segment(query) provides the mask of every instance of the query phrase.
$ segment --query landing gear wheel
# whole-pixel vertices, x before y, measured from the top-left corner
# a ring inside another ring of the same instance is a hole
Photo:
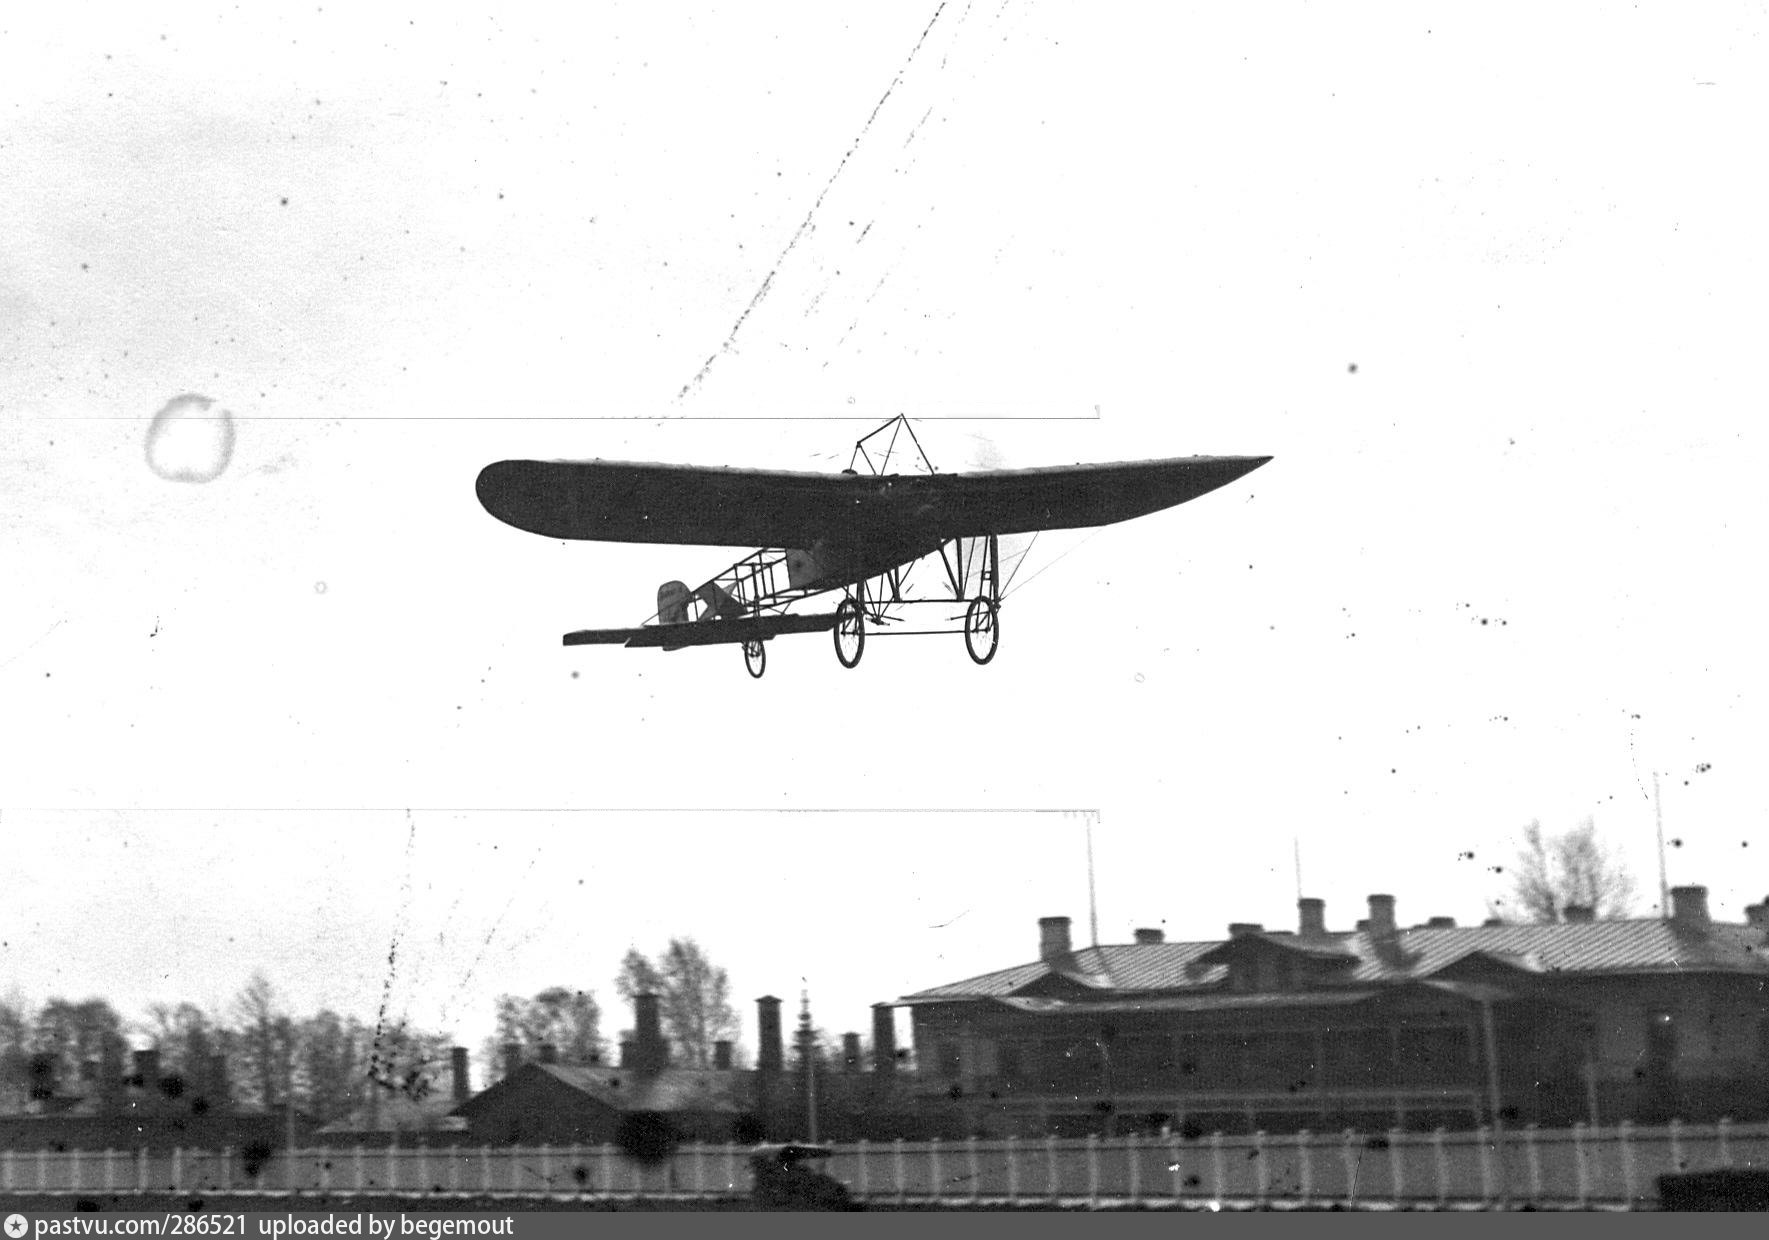
[[[743,642],[743,652],[746,668],[751,676],[758,679],[763,676],[766,666],[766,651],[763,642],[757,638]]]
[[[998,612],[995,604],[987,598],[979,597],[972,600],[966,612],[964,634],[967,651],[971,659],[979,665],[987,665],[995,655],[999,640]]]
[[[851,669],[857,665],[863,653],[865,641],[864,616],[857,602],[852,597],[843,599],[837,610],[833,636],[837,658],[843,667]]]

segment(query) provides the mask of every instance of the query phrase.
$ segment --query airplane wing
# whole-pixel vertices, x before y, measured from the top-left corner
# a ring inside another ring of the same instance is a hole
[[[836,613],[809,615],[789,614],[624,628],[577,631],[563,635],[564,646],[617,644],[629,647],[659,647],[668,650],[691,646],[736,643],[767,639],[786,634],[827,631],[836,625]]]
[[[1263,456],[1201,457],[937,475],[872,476],[618,462],[505,460],[486,466],[477,477],[477,494],[486,511],[511,526],[551,538],[622,542],[722,546],[809,548],[821,543],[908,543],[1106,525],[1172,507],[1228,484],[1271,459]]]

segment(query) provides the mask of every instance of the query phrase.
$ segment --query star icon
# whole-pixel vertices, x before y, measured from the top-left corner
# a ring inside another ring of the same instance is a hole
[[[7,1216],[4,1223],[4,1229],[6,1236],[13,1240],[21,1240],[26,1234],[29,1229],[28,1221],[20,1214],[14,1213]]]

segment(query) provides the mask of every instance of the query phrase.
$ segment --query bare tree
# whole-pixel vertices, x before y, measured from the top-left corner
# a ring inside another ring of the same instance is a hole
[[[600,1031],[600,1009],[592,992],[557,986],[546,989],[531,998],[503,994],[496,1000],[496,1031],[494,1041],[487,1049],[487,1058],[494,1066],[501,1065],[501,1046],[514,1044],[522,1048],[526,1057],[532,1058],[542,1045],[551,1045],[566,1063],[600,1063],[603,1047]]]
[[[314,1118],[323,1124],[348,1117],[363,1102],[368,1086],[368,1032],[356,1018],[340,1016],[329,1008],[300,1023],[301,1062],[307,1086],[307,1106]]]
[[[1635,890],[1634,879],[1619,856],[1610,851],[1599,838],[1593,818],[1588,817],[1578,825],[1554,836],[1544,832],[1538,819],[1525,828],[1513,875],[1513,894],[1519,908],[1531,920],[1550,923],[1560,921],[1569,905],[1589,908],[1597,919],[1622,916],[1631,911]]]
[[[263,973],[254,973],[247,985],[236,997],[233,1005],[237,1052],[241,1062],[241,1089],[248,1099],[268,1108],[280,1105],[294,1096],[298,1032],[295,1022],[283,1008],[280,997]]]

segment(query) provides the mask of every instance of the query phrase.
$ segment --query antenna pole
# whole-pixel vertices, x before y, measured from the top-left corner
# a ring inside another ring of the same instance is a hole
[[[1295,873],[1296,895],[1299,902],[1303,898],[1299,837],[1293,836],[1294,869]]]
[[[1654,771],[1653,775],[1654,781],[1654,798],[1661,897],[1661,920],[1668,919],[1670,915],[1663,825],[1658,773]]]
[[[1092,818],[1090,814],[1086,819],[1086,833],[1088,876],[1088,888],[1092,945],[1098,948],[1099,942],[1093,849]]]

